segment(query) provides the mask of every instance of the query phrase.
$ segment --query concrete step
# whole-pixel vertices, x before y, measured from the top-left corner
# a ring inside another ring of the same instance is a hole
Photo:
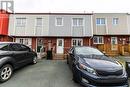
[[[64,58],[64,54],[54,54],[53,59],[56,60],[63,60]]]
[[[124,52],[124,56],[129,56],[130,54],[129,52]]]

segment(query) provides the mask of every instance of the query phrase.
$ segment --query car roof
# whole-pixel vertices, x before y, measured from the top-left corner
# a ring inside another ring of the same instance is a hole
[[[74,48],[81,47],[86,47],[93,48],[95,47],[89,46],[74,46]]]
[[[19,44],[21,43],[13,42],[0,42],[0,44]]]

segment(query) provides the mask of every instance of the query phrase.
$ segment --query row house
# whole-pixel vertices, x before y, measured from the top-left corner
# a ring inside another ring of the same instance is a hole
[[[114,56],[117,55],[130,55],[130,14],[126,13],[95,13],[91,14],[85,13],[14,13],[12,14],[2,10],[0,10],[0,41],[11,41],[15,42],[22,43],[30,47],[35,51],[38,53],[42,54],[46,53],[47,50],[51,50],[53,51],[54,59],[59,58],[64,58],[64,54],[66,54],[69,49],[73,46],[82,46],[82,45],[95,47],[102,51],[108,55]]]
[[[106,54],[114,56],[115,55],[129,55],[130,51],[129,40],[130,42],[130,25],[129,27],[130,21],[130,16],[128,14],[124,13],[95,13],[93,17],[93,41],[92,45],[96,47],[102,51],[104,51]]]
[[[14,42],[22,43],[28,46],[29,46],[38,53],[43,53],[47,51],[48,50],[52,50],[54,55],[54,58],[63,58],[64,55],[62,55],[67,53],[68,49],[73,46],[91,45],[91,39],[93,36],[93,16],[92,14],[80,13],[17,13],[13,14],[10,14],[9,24],[9,28],[8,33],[9,37],[12,37]]]

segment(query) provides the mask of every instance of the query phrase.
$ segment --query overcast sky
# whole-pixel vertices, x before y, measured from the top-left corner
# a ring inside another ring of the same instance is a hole
[[[95,12],[100,13],[98,12],[107,13],[105,12],[114,13],[112,12],[117,13],[115,12],[119,13],[121,12],[126,13],[130,13],[130,0],[14,0],[14,11],[17,12],[83,12],[81,13],[85,12],[88,13]]]

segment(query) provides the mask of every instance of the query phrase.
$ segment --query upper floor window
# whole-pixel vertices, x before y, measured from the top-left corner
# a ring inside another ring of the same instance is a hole
[[[16,18],[16,26],[25,26],[26,24],[26,18]]]
[[[43,23],[42,18],[37,18],[36,21],[36,26],[42,26]]]
[[[55,19],[57,20],[54,22],[56,22],[56,26],[63,26],[63,18],[60,17]]]
[[[103,44],[104,42],[103,37],[101,36],[94,36],[93,41],[94,44]]]
[[[105,18],[96,18],[96,24],[99,25],[105,25]]]
[[[75,26],[83,26],[83,18],[73,18],[72,21],[72,25]]]
[[[113,25],[117,25],[118,24],[118,20],[120,19],[116,18],[113,18],[112,23]]]

